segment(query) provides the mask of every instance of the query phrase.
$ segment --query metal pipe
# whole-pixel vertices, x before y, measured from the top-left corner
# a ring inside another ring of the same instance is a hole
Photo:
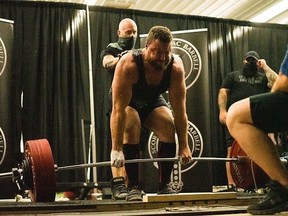
[[[94,94],[93,79],[92,62],[92,58],[91,39],[90,24],[89,11],[89,7],[87,3],[86,8],[87,26],[88,36],[87,41],[88,39],[88,57],[89,77],[89,83],[90,103],[90,113],[91,127],[92,133],[91,133],[92,153],[92,161],[95,162],[97,161],[97,155],[96,140],[96,136],[95,127],[96,129],[95,122],[95,118],[94,99]],[[93,181],[96,182],[97,182],[97,171],[96,166],[93,170]]]

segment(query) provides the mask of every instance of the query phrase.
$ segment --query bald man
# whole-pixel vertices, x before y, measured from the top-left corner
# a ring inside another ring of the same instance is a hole
[[[122,56],[130,50],[134,48],[137,37],[137,25],[132,19],[128,18],[124,18],[119,22],[118,31],[117,29],[118,41],[111,43],[101,52],[100,56],[102,63],[103,67],[107,70],[111,77],[110,77],[112,82],[114,76],[114,72],[116,65]],[[125,181],[124,177],[126,176],[124,167],[119,168],[111,167],[113,177],[111,181],[111,185],[112,193],[113,198],[117,200],[121,200],[125,199],[128,194],[127,189],[125,185]],[[111,97],[111,90],[109,93],[109,109],[108,113],[110,117],[112,103],[111,101],[112,95]]]
[[[126,18],[122,20],[121,20],[117,31],[118,39],[118,41],[113,43],[108,44],[108,46],[102,51],[100,55],[102,62],[103,67],[113,74],[112,76],[114,75],[114,71],[115,67],[119,60],[122,56],[124,54],[129,50],[133,49],[134,48],[137,37],[137,26],[135,22],[131,19],[130,18]]]

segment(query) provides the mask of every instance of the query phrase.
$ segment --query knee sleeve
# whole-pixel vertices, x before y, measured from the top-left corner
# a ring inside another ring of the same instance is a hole
[[[130,164],[125,164],[125,168],[128,179],[128,186],[130,187],[134,186],[138,186],[139,182],[138,177],[139,179],[139,164],[137,163],[128,163]],[[124,145],[123,146],[123,151],[125,158],[125,160],[138,159],[140,156],[139,144],[126,144]]]
[[[164,162],[158,162],[159,174],[159,187],[160,189],[169,183],[171,174],[173,167],[174,162],[168,162],[162,161]],[[161,142],[159,140],[158,147],[158,157],[161,158],[168,158],[175,157],[176,155],[176,144],[175,142],[171,143],[167,143]]]

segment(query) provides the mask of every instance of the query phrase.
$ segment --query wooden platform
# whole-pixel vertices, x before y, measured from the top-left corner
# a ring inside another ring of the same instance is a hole
[[[193,201],[198,200],[196,201],[207,200],[223,200],[236,199],[236,192],[228,192],[214,193],[210,192],[212,193],[186,193],[172,194],[166,195],[148,194],[143,196],[143,202],[166,202]]]
[[[71,215],[104,215],[126,215],[175,215],[210,215],[237,214],[246,213],[247,206],[253,203],[257,203],[259,200],[255,196],[247,197],[244,196],[238,197],[235,192],[222,192],[220,193],[183,193],[172,195],[163,195],[149,194],[145,195],[143,201],[135,201],[131,202],[125,201],[117,201],[109,199],[101,200],[82,200],[60,201],[45,203],[32,203],[26,200],[21,200],[17,202],[14,200],[0,200],[0,215],[27,214],[37,214],[62,215],[63,213]]]

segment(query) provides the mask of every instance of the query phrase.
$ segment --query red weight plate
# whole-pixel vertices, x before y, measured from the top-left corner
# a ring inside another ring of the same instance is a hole
[[[244,189],[251,189],[255,188],[255,185],[259,188],[263,187],[269,180],[269,178],[262,169],[249,158],[247,157],[247,159],[242,161],[242,162],[237,163],[233,162],[230,162],[230,171],[233,179],[236,185],[236,187]],[[231,150],[230,157],[233,158],[243,156],[247,156],[247,154],[243,151],[237,141],[235,140],[232,145]]]
[[[28,160],[32,171],[33,181],[32,188],[29,188],[29,195],[33,203],[34,202],[50,202],[55,200],[56,188],[56,178],[54,165],[54,161],[51,149],[49,143],[46,139],[40,139],[34,140],[26,141],[25,146],[25,156]]]

